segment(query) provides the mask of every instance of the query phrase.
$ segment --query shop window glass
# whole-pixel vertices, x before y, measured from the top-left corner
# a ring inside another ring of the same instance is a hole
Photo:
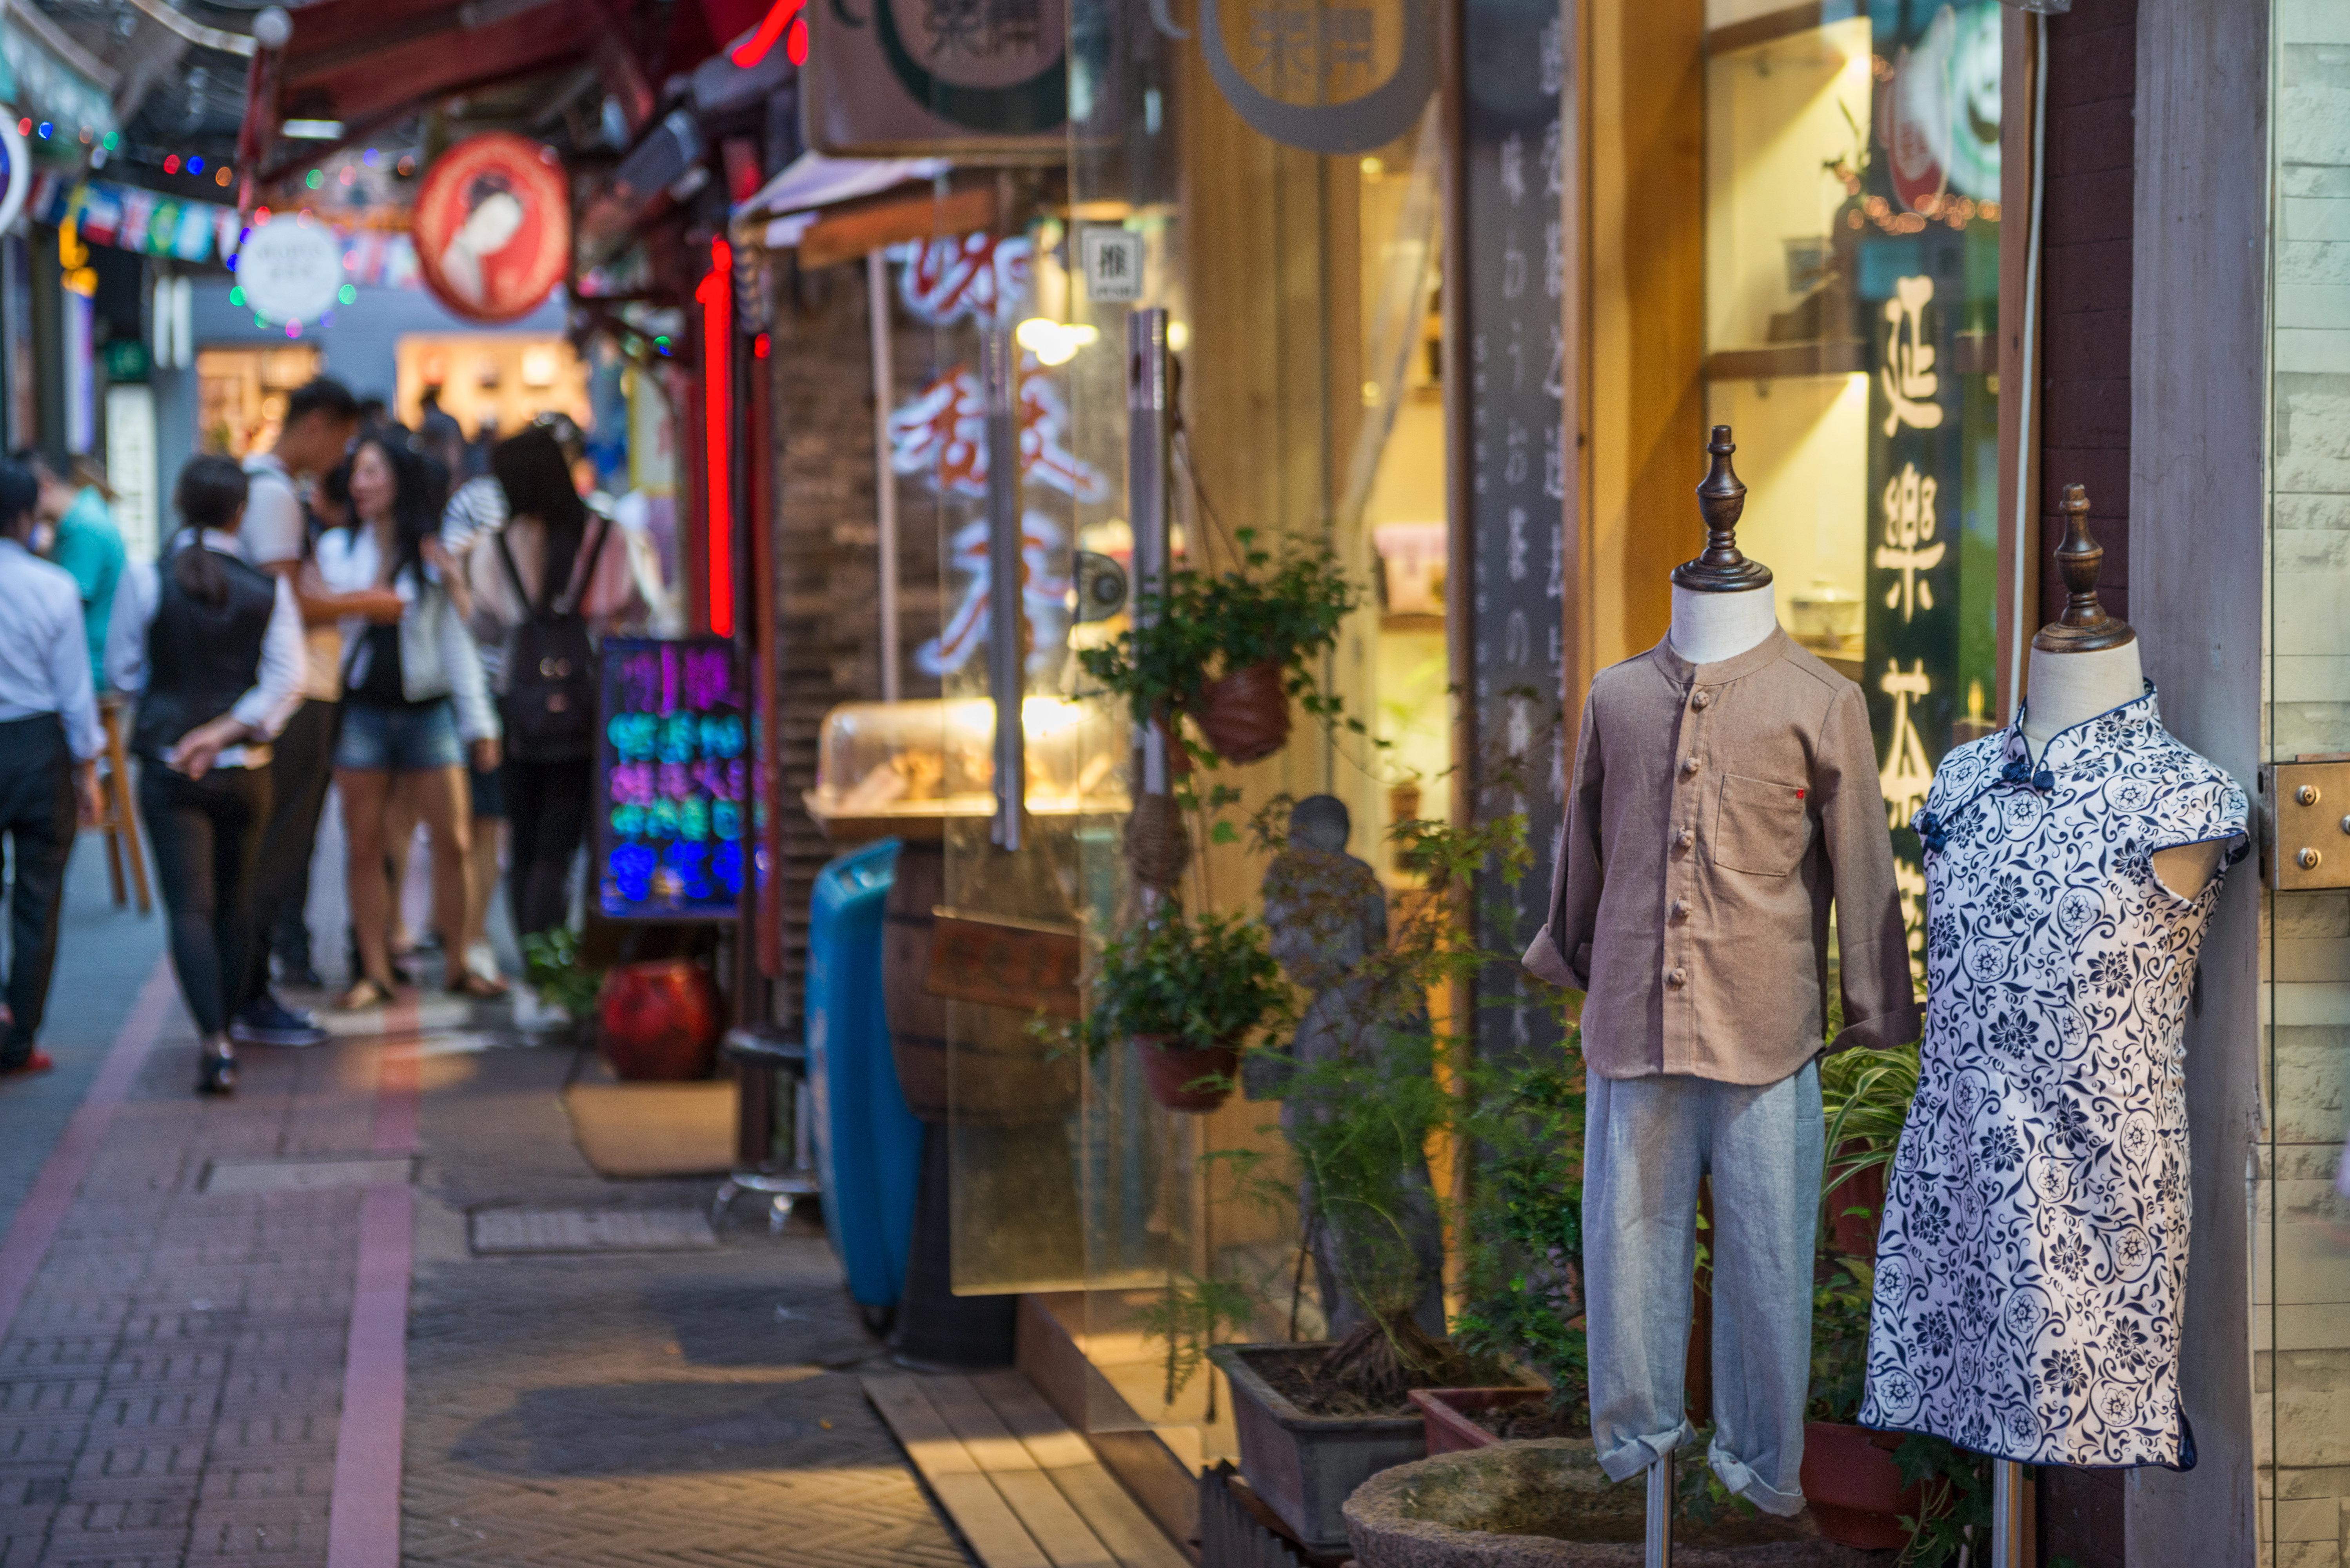
[[[1914,948],[1923,912],[1918,844],[1907,827],[1943,753],[1995,726],[1998,460],[1996,348],[2000,212],[2001,8],[1995,3],[1841,5],[1781,9],[1714,0],[1708,5],[1706,365],[1709,421],[1733,426],[1749,496],[1739,536],[1745,552],[1772,566],[1780,620],[1794,640],[1860,684],[1867,695]]]

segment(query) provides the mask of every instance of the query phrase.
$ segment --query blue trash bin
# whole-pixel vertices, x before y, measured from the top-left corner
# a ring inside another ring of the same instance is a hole
[[[827,863],[816,877],[812,903],[806,1001],[809,1076],[815,1106],[814,1134],[827,1231],[869,1327],[885,1328],[902,1294],[919,1181],[922,1128],[900,1095],[883,1004],[881,971],[884,905],[894,878],[899,842],[885,839]]]

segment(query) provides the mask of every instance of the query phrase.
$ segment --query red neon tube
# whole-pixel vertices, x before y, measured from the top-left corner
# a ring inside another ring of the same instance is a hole
[[[705,493],[708,623],[713,636],[733,637],[735,625],[735,596],[731,483],[731,245],[722,238],[712,243],[712,268],[696,291],[703,310],[704,431],[707,465]]]

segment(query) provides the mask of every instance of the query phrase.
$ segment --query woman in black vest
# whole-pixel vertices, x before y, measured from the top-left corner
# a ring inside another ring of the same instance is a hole
[[[235,1085],[228,1023],[249,998],[255,926],[252,898],[255,864],[271,802],[267,742],[281,730],[298,702],[305,652],[298,608],[289,585],[247,565],[236,552],[248,482],[238,465],[224,457],[196,457],[183,469],[173,498],[184,527],[168,543],[161,564],[139,563],[125,574],[109,629],[109,674],[119,689],[140,695],[130,747],[142,759],[138,794],[169,917],[174,970],[203,1043],[199,1092],[227,1095]]]

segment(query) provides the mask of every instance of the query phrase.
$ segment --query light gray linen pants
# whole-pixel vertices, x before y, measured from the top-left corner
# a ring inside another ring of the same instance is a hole
[[[1713,1436],[1709,1459],[1725,1486],[1767,1512],[1789,1516],[1804,1506],[1799,1480],[1809,1373],[1814,1246],[1824,1149],[1817,1060],[1775,1084],[1753,1087],[1675,1075],[1612,1080],[1589,1072],[1583,1205],[1592,1427],[1598,1462],[1611,1480],[1627,1480],[1695,1436],[1684,1412],[1700,1178],[1711,1175]]]

